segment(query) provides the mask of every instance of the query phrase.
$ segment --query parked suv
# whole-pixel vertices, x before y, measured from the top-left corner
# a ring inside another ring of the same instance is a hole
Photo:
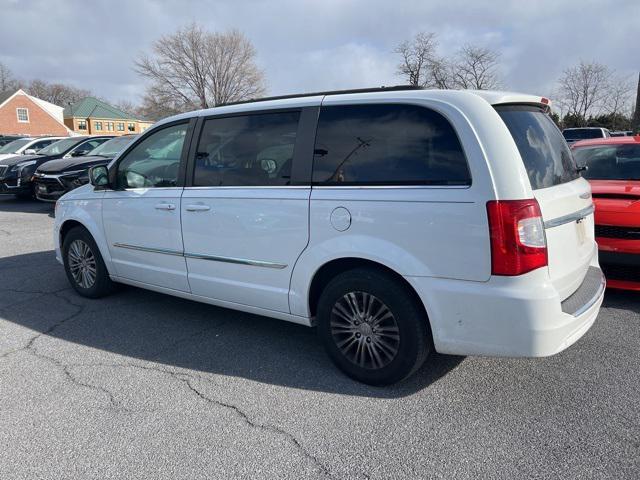
[[[47,162],[56,159],[83,156],[87,154],[96,147],[113,136],[79,136],[62,139],[54,143],[32,155],[20,155],[0,160],[0,194],[13,194],[22,198],[30,198],[34,196],[33,175],[37,168]]]
[[[575,128],[567,128],[562,131],[562,133],[566,140],[569,145],[577,141],[588,139],[608,138],[612,135],[608,129],[599,127],[577,127]]]
[[[43,201],[55,201],[65,193],[89,182],[88,173],[89,168],[99,165],[107,165],[119,153],[135,139],[138,135],[126,135],[113,138],[101,144],[84,156],[63,158],[46,162],[37,169],[34,176],[36,198]]]
[[[439,353],[465,355],[546,356],[562,351],[581,337],[596,320],[606,284],[598,264],[589,182],[581,178],[566,143],[547,113],[548,99],[502,92],[438,91],[393,88],[373,91],[337,92],[241,103],[171,117],[155,125],[107,166],[90,170],[91,183],[65,195],[57,202],[54,235],[57,259],[64,264],[68,279],[80,295],[95,298],[110,293],[115,281],[194,300],[316,327],[330,358],[351,377],[370,384],[388,384],[405,378],[419,367],[433,348]]]

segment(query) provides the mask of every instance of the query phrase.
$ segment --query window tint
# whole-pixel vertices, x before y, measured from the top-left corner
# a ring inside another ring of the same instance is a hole
[[[565,140],[551,118],[541,110],[535,107],[517,106],[503,106],[496,109],[509,130],[516,144],[528,175],[532,189],[541,189],[568,182],[579,177],[574,160]]]
[[[194,176],[194,186],[269,186],[288,185],[290,181],[295,142],[300,112],[280,112],[239,116],[207,120],[204,125],[197,152]]]
[[[69,154],[73,153],[78,154],[84,152],[83,154],[87,154],[103,143],[109,139],[103,138],[96,138],[98,139],[93,139],[82,143],[69,152]]]
[[[575,128],[577,129],[565,129],[562,133],[565,139],[570,140],[580,140],[585,139],[602,138],[604,135],[602,130],[598,128],[587,128],[581,129]]]
[[[587,170],[582,173],[583,177],[590,179],[623,180],[640,180],[640,144],[622,144],[620,145],[608,145],[584,147],[578,147],[573,151],[577,164],[581,166],[588,166]]]
[[[37,142],[36,142],[28,148],[33,149],[37,151],[51,144],[54,140],[48,139],[50,140],[44,140]]]
[[[165,128],[151,134],[134,147],[122,160],[118,166],[118,185],[125,188],[177,187],[180,160],[188,124],[182,124]]]
[[[420,185],[469,185],[471,181],[466,159],[454,129],[444,117],[436,112],[419,106],[386,104],[388,105],[366,105],[332,106],[322,108],[317,129],[313,171],[313,182],[317,184],[337,184],[349,185],[358,184],[381,185],[407,184]]]

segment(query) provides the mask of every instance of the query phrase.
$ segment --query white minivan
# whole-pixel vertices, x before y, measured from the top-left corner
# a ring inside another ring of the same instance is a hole
[[[455,355],[546,356],[562,351],[581,337],[594,323],[603,299],[605,280],[598,265],[590,184],[580,176],[564,138],[549,116],[547,98],[506,92],[427,90],[396,87],[302,95],[228,105],[171,117],[154,125],[107,166],[90,170],[91,184],[68,193],[57,202],[54,234],[56,254],[76,292],[92,299],[110,293],[115,282],[315,327],[331,359],[344,373],[363,382],[380,385],[399,381],[418,369],[431,351]]]

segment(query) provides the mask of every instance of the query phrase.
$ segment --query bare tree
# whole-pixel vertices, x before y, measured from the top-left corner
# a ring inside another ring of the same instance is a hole
[[[14,77],[12,72],[7,66],[0,62],[0,93],[8,91],[16,90],[21,87],[21,83]]]
[[[182,111],[195,108],[205,108],[228,102],[236,101],[261,96],[265,92],[263,72],[258,68],[255,62],[256,52],[249,40],[236,30],[223,33],[207,32],[195,23],[169,35],[163,36],[153,44],[151,56],[143,55],[135,61],[135,68],[138,73],[152,81],[147,92],[147,100],[156,103],[151,96],[169,103],[172,108],[178,108]]]
[[[398,53],[402,59],[397,68],[398,73],[406,78],[409,84],[414,86],[429,87],[436,87],[435,81],[432,72],[432,67],[437,64],[438,68],[443,67],[443,63],[436,55],[437,42],[435,33],[419,32],[411,41],[405,40],[395,49],[395,53]]]
[[[86,97],[92,95],[90,91],[72,86],[59,83],[47,83],[46,81],[35,79],[28,84],[26,88],[27,92],[31,95],[56,105],[64,107],[77,102]]]
[[[567,114],[586,119],[590,115],[597,115],[605,106],[611,86],[611,72],[607,66],[594,62],[581,61],[578,65],[566,69],[560,79],[558,88],[559,100],[566,108]]]
[[[397,73],[405,78],[410,85],[440,89],[459,88],[488,89],[500,87],[501,83],[498,73],[498,66],[499,54],[487,48],[466,45],[461,48],[455,58],[449,60],[437,54],[437,40],[434,33],[420,32],[410,41],[404,41],[396,48],[395,53],[400,54],[401,60],[397,68]]]
[[[462,47],[459,51],[453,71],[453,83],[457,88],[482,90],[495,89],[501,87],[502,83],[499,78],[498,67],[499,54],[485,47],[480,47],[467,44]]]
[[[611,82],[608,90],[605,105],[605,110],[612,120],[612,128],[614,129],[618,127],[617,121],[619,117],[624,117],[628,118],[632,115],[631,106],[631,99],[634,86],[629,77],[615,77]]]

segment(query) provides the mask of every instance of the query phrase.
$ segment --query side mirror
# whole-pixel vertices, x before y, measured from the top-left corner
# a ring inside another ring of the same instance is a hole
[[[89,169],[89,178],[90,182],[94,187],[99,188],[105,188],[109,186],[109,173],[107,167],[103,165],[98,165],[100,166],[95,166]]]
[[[30,148],[23,151],[23,155],[33,155],[37,153],[37,150],[32,148]]]
[[[71,156],[74,157],[84,156],[89,153],[89,150],[76,150],[71,153]]]

